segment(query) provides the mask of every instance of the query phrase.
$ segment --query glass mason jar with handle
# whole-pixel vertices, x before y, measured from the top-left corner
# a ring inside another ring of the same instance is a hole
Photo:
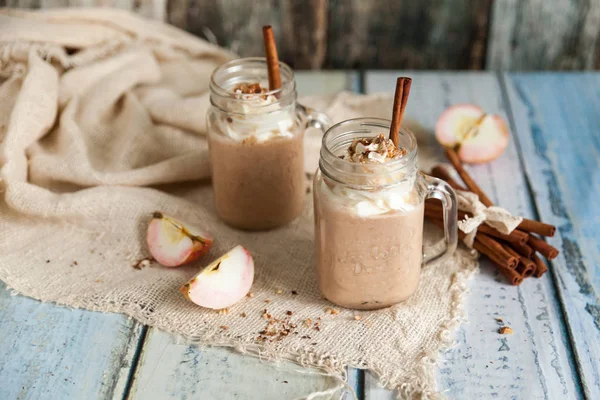
[[[328,124],[327,119],[323,114],[309,111],[304,107],[296,103],[297,93],[292,69],[284,63],[280,63],[282,86],[277,90],[268,91],[268,72],[265,58],[245,58],[231,61],[220,66],[212,74],[210,85],[210,107],[207,114],[207,124],[214,195],[217,213],[224,222],[236,228],[252,230],[270,229],[286,224],[298,216],[302,211],[306,194],[303,139],[306,127],[312,126],[325,130]]]
[[[402,157],[383,163],[354,163],[341,158],[354,139],[374,137],[382,133],[387,137],[391,121],[374,118],[360,118],[342,122],[330,128],[323,138],[319,166],[314,178],[314,196],[316,267],[319,289],[328,300],[340,306],[357,309],[378,309],[404,301],[416,291],[423,266],[455,251],[457,244],[457,205],[454,190],[443,181],[418,172],[416,139],[410,131],[401,128],[398,145],[406,151]],[[437,254],[424,254],[423,246],[424,202],[426,198],[436,198],[442,201],[445,236],[445,248]]]

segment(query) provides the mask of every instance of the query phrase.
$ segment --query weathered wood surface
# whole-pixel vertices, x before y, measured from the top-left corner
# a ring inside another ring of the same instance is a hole
[[[585,396],[590,399],[600,399],[600,208],[598,200],[600,195],[600,75],[596,74],[518,74],[503,76],[510,105],[513,126],[523,157],[524,169],[541,218],[557,226],[557,236],[547,240],[562,252],[552,263],[552,270],[568,331],[573,343],[576,366],[581,375]]]
[[[47,8],[77,6],[110,6],[131,10],[147,17],[166,21],[245,56],[258,56],[263,54],[261,26],[269,23],[274,28],[281,59],[296,68],[475,69],[535,70],[544,69],[600,69],[600,0],[433,0],[411,1],[377,0],[258,0],[254,1],[240,0],[0,0],[0,6],[31,8]]]
[[[242,399],[253,400],[274,399],[292,399],[303,398],[314,391],[325,391],[340,384],[333,379],[308,374],[308,371],[292,363],[283,363],[277,366],[250,356],[245,356],[230,350],[221,348],[208,348],[182,343],[178,344],[176,337],[156,329],[150,328],[142,351],[138,368],[134,377],[129,399],[180,399],[199,400]]]
[[[127,389],[131,367],[141,334],[141,325],[119,314],[107,314],[64,308],[20,296],[11,296],[4,283],[0,282],[0,399],[122,399]]]
[[[449,398],[464,399],[512,398],[521,399],[582,398],[577,371],[571,361],[572,356],[560,306],[550,273],[539,279],[528,279],[519,287],[509,286],[486,259],[481,261],[481,273],[471,281],[466,308],[469,321],[458,330],[456,338],[458,346],[443,355],[438,376],[440,388]],[[487,111],[508,117],[508,107],[497,75],[490,73],[409,73],[399,72],[366,73],[366,92],[393,92],[397,76],[406,74],[414,78],[405,118],[408,126],[418,122],[415,129],[422,154],[434,155],[441,161],[445,161],[441,149],[433,138],[433,127],[440,114],[450,105],[460,103],[475,103]],[[530,217],[534,216],[526,179],[523,173],[516,142],[513,138],[507,150],[498,160],[486,165],[467,168],[493,201],[517,214]],[[366,399],[374,400],[393,399],[392,394],[379,388],[374,378],[368,374],[365,387]],[[515,330],[511,336],[497,334],[499,316]]]
[[[136,370],[130,394],[130,399],[163,399],[167,398],[210,399],[240,398],[247,399],[287,399],[300,398],[314,391],[323,391],[336,386],[340,383],[330,378],[317,375],[308,375],[297,372],[299,367],[291,363],[284,363],[279,370],[253,357],[239,355],[225,348],[205,348],[178,342],[174,336],[150,327],[143,343],[140,360]],[[332,94],[342,90],[352,90],[358,88],[358,74],[341,72],[318,74],[300,72],[295,75],[300,96],[319,94]],[[360,394],[362,390],[362,372],[349,370],[349,384]]]
[[[433,141],[430,133],[439,114],[450,104],[470,101],[509,118],[513,137],[507,152],[492,164],[468,168],[494,201],[516,213],[541,218],[558,226],[560,231],[550,242],[561,249],[561,255],[552,263],[550,272],[541,280],[529,279],[519,288],[508,286],[486,261],[481,264],[481,273],[472,281],[466,309],[470,321],[457,331],[457,346],[443,355],[438,377],[440,387],[449,398],[600,399],[600,315],[598,306],[600,253],[598,237],[600,182],[599,178],[600,143],[598,134],[600,97],[600,74],[520,74],[501,77],[491,74],[445,73],[407,73],[414,79],[406,119],[416,129],[423,152]],[[241,399],[266,391],[264,398],[289,398],[329,384],[326,379],[298,374],[290,364],[281,372],[253,358],[245,358],[223,349],[200,349],[176,343],[171,335],[141,326],[122,316],[67,309],[0,291],[0,399],[120,398],[199,398],[200,393],[237,393]],[[357,76],[341,73],[297,74],[301,95],[360,88]],[[390,392],[379,388],[373,376],[351,369],[348,376],[360,399],[394,399]],[[366,91],[393,91],[395,78],[404,72],[368,73],[364,81]],[[496,317],[502,317],[516,331],[512,336],[498,336]],[[277,393],[280,383],[283,387],[285,395]],[[440,150],[432,152],[442,161]]]
[[[571,0],[503,0],[494,2],[492,13],[493,22],[491,26],[487,58],[488,69],[535,70],[571,70],[600,68],[599,42],[600,38],[600,1],[596,0],[585,1]]]
[[[436,1],[434,0],[402,2],[391,0],[362,1],[358,0],[338,0],[329,2],[329,20],[328,51],[325,68],[395,68],[418,69],[479,69],[483,67],[487,36],[487,17],[491,1],[487,0]]]

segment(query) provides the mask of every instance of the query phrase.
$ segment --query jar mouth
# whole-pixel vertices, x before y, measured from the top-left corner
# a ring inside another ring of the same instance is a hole
[[[383,163],[357,164],[341,158],[338,150],[347,149],[354,139],[362,137],[373,137],[381,133],[388,137],[391,121],[383,118],[356,118],[343,121],[332,126],[325,134],[322,139],[321,155],[330,158],[334,158],[345,164],[354,166],[359,165],[363,166],[367,165],[369,169],[375,170],[379,169],[384,170],[391,170],[407,166],[412,165],[417,155],[417,142],[413,133],[407,129],[401,127],[399,137],[399,147],[406,149],[406,154],[398,159]]]
[[[377,190],[394,186],[403,182],[415,180],[418,167],[417,162],[417,144],[415,136],[409,130],[401,128],[399,135],[399,147],[405,148],[406,152],[401,158],[383,163],[356,163],[340,158],[354,139],[377,136],[382,133],[388,137],[391,121],[378,118],[357,118],[341,122],[331,127],[323,137],[319,165],[321,172],[331,180],[360,190]]]
[[[244,96],[248,99],[242,99],[238,97],[232,92],[231,87],[241,83],[256,82],[260,83],[262,87],[268,87],[268,71],[266,57],[247,57],[233,60],[222,64],[214,70],[211,76],[210,83],[211,94],[216,95],[229,101],[243,103],[247,103],[261,96],[273,96],[280,101],[291,94],[295,97],[296,89],[294,75],[292,68],[280,61],[279,65],[282,84],[280,88],[262,93],[258,94],[248,94]]]

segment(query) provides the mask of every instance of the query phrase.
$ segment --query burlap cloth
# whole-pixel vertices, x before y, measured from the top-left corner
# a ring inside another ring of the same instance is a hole
[[[38,12],[0,10],[0,173],[3,200],[0,204],[0,277],[12,290],[37,299],[89,310],[124,313],[145,324],[173,332],[202,345],[228,346],[270,360],[289,359],[343,378],[345,366],[370,369],[386,387],[398,390],[400,397],[436,397],[435,364],[440,349],[452,343],[452,331],[462,319],[461,303],[468,278],[478,266],[465,250],[459,250],[452,259],[424,268],[418,292],[407,302],[381,311],[356,313],[342,308],[337,316],[324,313],[331,304],[322,299],[316,287],[313,260],[313,228],[311,195],[302,216],[287,227],[267,232],[249,233],[229,228],[216,218],[210,185],[204,117],[208,104],[207,91],[210,71],[233,55],[175,28],[115,10],[70,10]],[[222,315],[187,302],[178,290],[200,267],[238,244],[246,246],[254,254],[256,273],[252,298],[247,298]],[[217,238],[209,255],[193,265],[172,269],[153,264],[140,270],[132,266],[147,254],[145,232],[151,213],[156,210],[200,224]],[[392,101],[388,95],[364,96],[342,93],[332,98],[304,99],[305,104],[324,109],[336,121],[358,116],[388,116]],[[267,322],[261,317],[265,308],[276,318],[292,310],[298,333],[271,344],[255,341]],[[319,132],[309,132],[306,139],[308,173],[315,170],[320,142]],[[320,331],[303,326],[301,320],[322,318]],[[421,141],[421,162],[427,161],[427,141]]]

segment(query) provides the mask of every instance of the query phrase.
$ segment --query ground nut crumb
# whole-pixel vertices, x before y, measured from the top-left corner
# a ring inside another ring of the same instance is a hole
[[[359,315],[355,315],[354,318],[354,319],[358,321],[362,319],[363,318]]]
[[[247,316],[245,312],[243,312],[240,314],[242,318],[243,316],[245,318]]]
[[[226,308],[218,310],[218,314],[221,315],[228,315],[229,311],[229,308]]]
[[[309,318],[304,321],[304,325],[307,327],[310,327],[312,323],[311,319]]]
[[[327,308],[325,312],[332,315],[336,315],[340,313],[339,312],[337,309],[330,308]]]
[[[251,292],[248,292],[248,294],[246,296],[250,298],[253,298],[254,296],[255,295]]]
[[[277,295],[279,295],[283,293],[281,289],[278,289],[276,292]]]
[[[503,334],[513,334],[514,332],[511,327],[503,326],[498,331],[498,333]]]
[[[229,329],[228,328],[228,326],[224,325],[223,325],[219,327],[222,329],[225,330]]]
[[[270,304],[271,300],[267,299],[263,301],[268,304],[269,302]]]

